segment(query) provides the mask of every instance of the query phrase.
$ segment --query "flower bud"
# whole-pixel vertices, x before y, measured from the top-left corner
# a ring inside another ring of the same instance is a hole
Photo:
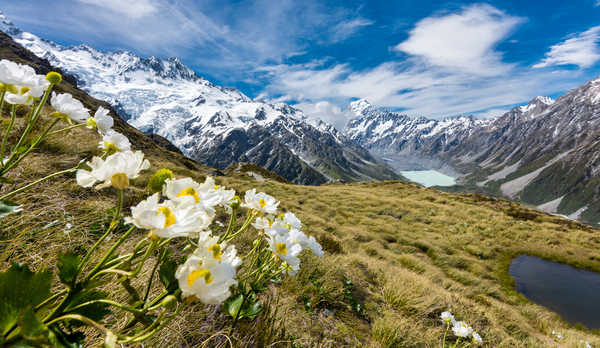
[[[118,174],[114,174],[111,178],[111,185],[115,188],[121,190],[125,189],[129,187],[129,179],[126,174],[122,173],[116,173]]]
[[[46,80],[50,82],[50,83],[54,85],[60,83],[62,80],[62,76],[57,72],[52,71],[47,74],[46,75]]]
[[[166,308],[167,309],[174,309],[177,303],[177,298],[174,296],[173,295],[169,295],[162,300],[162,306]]]
[[[7,89],[7,87],[4,83],[0,83],[0,93],[5,92]]]
[[[148,190],[152,192],[152,193],[161,192],[164,184],[167,179],[173,179],[173,174],[171,170],[163,168],[157,171],[149,180],[147,186]]]
[[[241,204],[241,201],[240,197],[236,195],[237,196],[234,196],[231,204],[230,205],[232,209],[237,209],[239,208]]]

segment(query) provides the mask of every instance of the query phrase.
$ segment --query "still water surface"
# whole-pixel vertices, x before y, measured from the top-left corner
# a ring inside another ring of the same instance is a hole
[[[401,174],[408,179],[412,181],[420,184],[426,187],[437,186],[451,186],[455,185],[455,178],[451,177],[434,170],[423,170],[421,171],[401,171]]]
[[[593,272],[577,269],[567,265],[541,259],[537,257],[522,255],[513,260],[509,268],[509,273],[515,280],[516,290],[524,295],[531,301],[548,308],[557,313],[565,320],[571,323],[580,323],[591,329],[600,328],[600,274]]]

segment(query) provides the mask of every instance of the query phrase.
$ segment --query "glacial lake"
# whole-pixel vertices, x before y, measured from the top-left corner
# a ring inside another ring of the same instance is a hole
[[[409,180],[422,185],[426,187],[439,186],[452,186],[456,183],[454,178],[446,175],[434,170],[422,170],[418,171],[401,171],[400,173]]]
[[[540,258],[526,255],[522,255],[513,260],[509,268],[509,273],[515,280],[516,291],[522,294],[530,300],[557,313],[566,321],[573,324],[580,323],[590,329],[600,328],[600,279],[600,274],[575,268],[565,264],[544,260]]]

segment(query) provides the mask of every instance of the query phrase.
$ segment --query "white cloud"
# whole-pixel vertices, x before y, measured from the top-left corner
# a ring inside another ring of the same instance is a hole
[[[327,101],[336,105],[344,105],[353,98],[365,98],[375,105],[394,108],[401,108],[409,115],[439,118],[461,114],[478,114],[495,109],[506,109],[513,105],[527,102],[535,95],[546,95],[578,86],[581,77],[576,73],[565,71],[548,72],[526,69],[513,69],[509,74],[492,77],[484,77],[463,72],[449,72],[441,68],[435,68],[413,61],[399,63],[387,63],[366,71],[354,72],[346,65],[335,65],[330,67],[310,68],[303,65],[282,65],[268,71],[271,84],[265,89],[268,95],[282,95],[284,100],[293,101],[300,101],[301,105],[312,104],[322,101]],[[331,109],[331,116],[321,116],[330,122],[339,125],[348,121],[348,114]],[[308,113],[323,115],[327,109],[323,106],[318,110],[308,109]]]
[[[119,0],[79,0],[80,2],[101,7],[106,8],[114,12],[120,13],[135,19],[143,17],[153,13],[157,10],[156,4],[149,0],[125,0],[127,1]]]
[[[558,44],[551,46],[550,50],[542,61],[532,66],[535,68],[541,68],[560,65],[576,65],[582,68],[590,67],[600,60],[600,26],[595,26],[582,33],[571,35],[570,38]]]
[[[481,75],[496,75],[507,71],[511,67],[501,61],[501,53],[494,50],[495,45],[507,36],[519,23],[523,22],[522,18],[510,16],[499,10],[489,5],[478,4],[463,8],[460,12],[440,15],[426,18],[418,22],[410,32],[409,38],[393,48],[397,51],[424,58],[428,63],[434,66],[458,69]]]
[[[314,103],[305,102],[294,105],[296,107],[302,110],[308,117],[326,122],[334,126],[339,130],[343,129],[346,124],[347,120],[354,116],[351,112],[327,101],[321,101]]]
[[[354,18],[340,22],[331,29],[330,42],[334,43],[338,42],[343,41],[349,38],[363,27],[372,25],[374,22],[364,18],[360,17]]]

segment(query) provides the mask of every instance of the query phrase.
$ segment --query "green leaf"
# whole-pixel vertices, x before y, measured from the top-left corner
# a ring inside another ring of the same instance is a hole
[[[105,292],[92,289],[84,289],[76,292],[67,306],[66,305],[65,312],[72,314],[79,314],[87,317],[95,321],[101,321],[106,315],[110,313],[108,309],[108,305],[104,303],[93,303],[73,310],[74,307],[92,301],[100,299],[106,299],[107,295]],[[85,325],[77,321],[71,321],[72,326],[80,326]]]
[[[233,297],[227,300],[225,304],[225,308],[227,312],[232,318],[236,318],[237,317],[242,305],[244,298],[245,297],[241,294],[238,295]]]
[[[58,268],[59,270],[58,275],[61,281],[66,285],[70,287],[74,285],[76,279],[78,268],[80,263],[80,259],[78,255],[71,251],[67,251],[69,252],[63,254],[59,254],[58,261]]]
[[[261,303],[258,301],[253,301],[249,302],[247,301],[242,310],[242,312],[240,316],[241,318],[245,317],[250,319],[253,320],[261,313],[262,309]]]
[[[49,342],[49,337],[51,333],[45,325],[43,324],[30,307],[29,306],[22,314],[19,318],[19,325],[21,329],[21,335],[30,343],[40,344]]]
[[[177,264],[173,259],[168,259],[162,263],[159,269],[159,278],[161,282],[165,288],[169,293],[176,291],[179,287],[177,279],[175,277],[175,273],[177,268]]]
[[[19,317],[23,312],[29,308],[33,308],[39,304],[50,296],[50,289],[53,276],[51,272],[47,271],[43,271],[35,273],[29,270],[28,266],[22,266],[15,263],[9,269],[4,272],[0,273],[0,335],[5,335],[12,326],[16,324]]]
[[[0,219],[5,217],[11,214],[20,212],[22,210],[21,206],[13,202],[5,200],[4,201],[0,200]]]

